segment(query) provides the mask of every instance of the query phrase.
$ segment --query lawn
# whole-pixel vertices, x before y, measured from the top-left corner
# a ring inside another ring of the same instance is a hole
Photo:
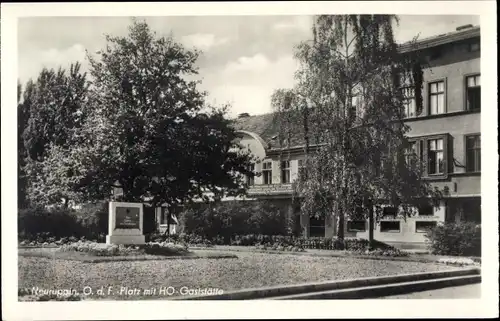
[[[377,276],[436,271],[451,268],[443,265],[427,263],[384,260],[374,260],[344,257],[330,257],[296,256],[288,254],[236,253],[237,258],[208,259],[209,258],[136,261],[124,261],[93,263],[53,259],[42,257],[29,257],[19,256],[19,288],[33,288],[58,290],[75,289],[81,293],[84,287],[90,287],[95,291],[103,286],[105,292],[103,296],[91,295],[84,299],[112,299],[117,300],[158,299],[172,297],[158,294],[151,296],[138,295],[137,291],[131,295],[118,294],[121,287],[143,290],[153,288],[172,287],[178,290],[172,296],[179,295],[180,287],[197,288],[217,288],[225,291],[266,286],[292,284],[315,281],[337,280]],[[110,285],[113,289],[108,296],[107,290]]]

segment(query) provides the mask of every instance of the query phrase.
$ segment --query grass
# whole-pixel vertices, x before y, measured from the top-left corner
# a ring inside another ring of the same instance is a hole
[[[130,295],[119,295],[119,290],[123,287],[142,290],[151,288],[172,287],[178,291],[173,295],[179,295],[178,290],[183,286],[191,289],[208,288],[218,288],[227,291],[268,286],[293,284],[317,281],[338,280],[367,277],[446,270],[451,268],[444,265],[414,262],[382,260],[370,260],[348,257],[333,257],[299,256],[287,254],[280,255],[259,253],[239,252],[236,258],[227,258],[215,260],[204,258],[189,260],[174,258],[167,260],[125,261],[102,262],[94,263],[52,259],[47,257],[27,257],[20,254],[18,264],[19,288],[64,289],[75,289],[81,293],[86,286],[96,289],[112,287],[113,291],[108,296],[107,291],[103,296],[91,295],[84,298],[92,300],[106,299],[125,300],[152,299],[167,299],[171,296],[161,295],[145,296],[140,294]],[[222,254],[220,251],[202,250],[204,251],[192,251],[198,255],[202,253]]]
[[[246,246],[216,246],[215,248],[203,247],[198,247],[197,250],[217,250],[231,252],[248,252],[276,254],[283,254],[301,256],[335,257],[348,257],[373,260],[388,260],[427,263],[440,263],[445,264],[442,262],[438,262],[443,258],[450,258],[458,260],[469,259],[473,260],[477,264],[481,264],[481,258],[473,257],[455,257],[426,254],[420,254],[422,253],[415,254],[411,253],[407,256],[394,256],[370,255],[346,251],[337,250],[307,249],[303,252],[294,252],[270,250],[265,250],[255,249],[254,247]]]

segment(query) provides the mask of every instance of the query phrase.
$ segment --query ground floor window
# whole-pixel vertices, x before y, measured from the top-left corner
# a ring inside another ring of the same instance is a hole
[[[309,236],[312,237],[324,237],[325,235],[325,220],[326,219],[322,218],[311,217],[310,219],[309,230]]]
[[[481,225],[481,198],[471,198],[467,199],[456,199],[447,201],[447,206],[446,221],[449,222],[460,222],[458,221],[474,222]]]
[[[362,232],[366,231],[366,221],[362,221],[358,220],[359,221],[348,221],[347,224],[347,228],[349,232]]]
[[[481,200],[479,199],[469,199],[463,201],[463,219],[468,222],[474,222],[480,224],[481,222]]]
[[[400,221],[381,221],[380,224],[380,231],[382,232],[399,233],[400,231]]]
[[[416,232],[419,233],[424,233],[433,228],[437,225],[437,222],[435,221],[419,221],[415,222],[416,226]]]

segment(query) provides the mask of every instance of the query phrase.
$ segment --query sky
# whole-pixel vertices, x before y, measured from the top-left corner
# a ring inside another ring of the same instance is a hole
[[[209,92],[208,101],[220,105],[230,102],[231,108],[229,112],[232,117],[244,112],[254,115],[271,112],[270,97],[275,89],[293,87],[294,83],[293,75],[298,66],[294,57],[294,47],[302,41],[311,39],[312,16],[190,16],[142,17],[159,36],[173,35],[174,39],[188,48],[196,48],[204,51],[197,63],[199,74],[197,78],[203,80],[200,89]],[[68,67],[72,62],[80,61],[85,72],[88,68],[85,49],[92,54],[106,46],[105,35],[125,36],[132,19],[128,17],[87,17],[38,17],[20,18],[18,25],[18,76],[22,84],[31,78],[36,78],[43,67],[51,68]],[[401,42],[410,40],[417,36],[423,38],[454,31],[456,27],[467,24],[479,25],[479,16],[435,15],[403,15],[395,32],[396,41]]]

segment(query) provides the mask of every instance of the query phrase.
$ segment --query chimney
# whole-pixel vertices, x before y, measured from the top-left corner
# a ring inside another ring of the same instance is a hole
[[[238,118],[245,118],[250,116],[249,113],[240,113],[238,116]]]
[[[463,25],[456,28],[456,31],[459,31],[467,29],[473,28],[473,25],[471,24],[466,24],[468,25]]]

